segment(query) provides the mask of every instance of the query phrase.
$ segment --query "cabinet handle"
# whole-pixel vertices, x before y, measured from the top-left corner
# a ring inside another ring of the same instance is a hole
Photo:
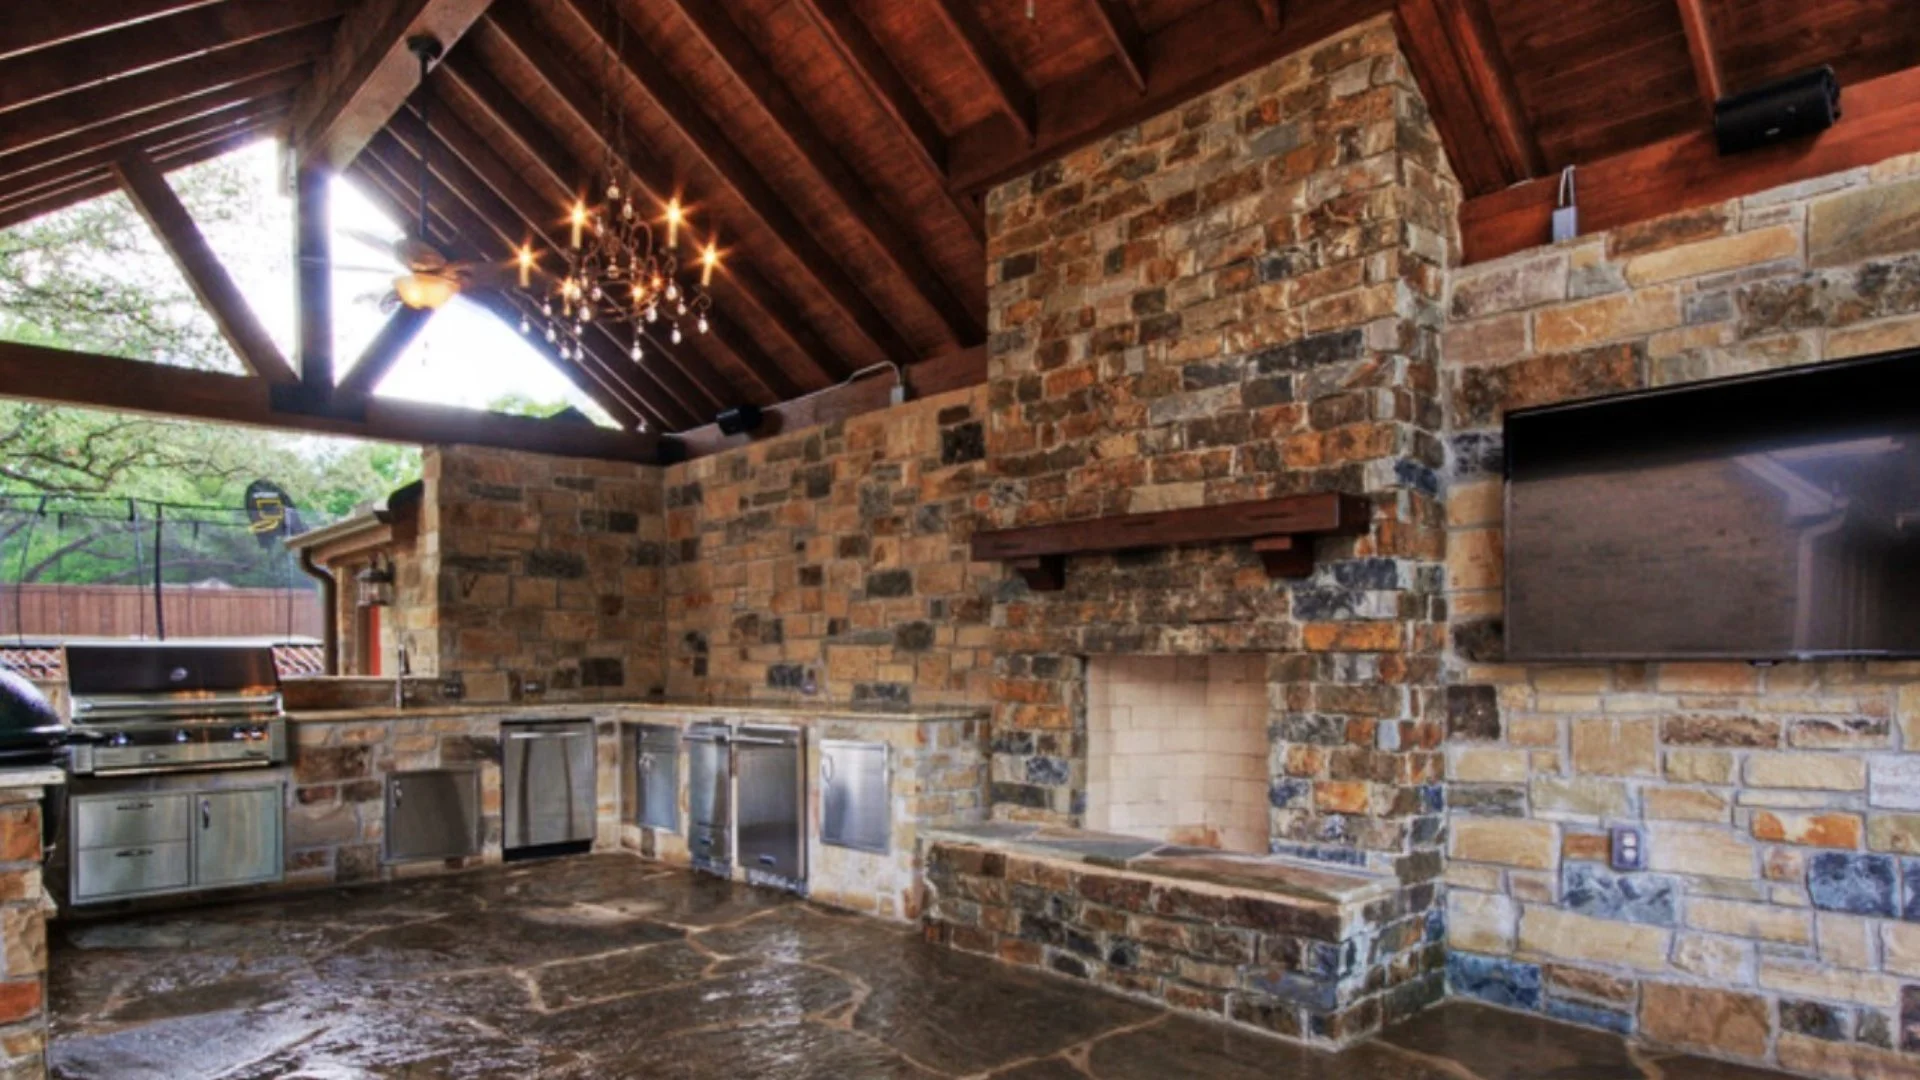
[[[131,857],[144,857],[152,855],[155,852],[150,848],[140,848],[136,849],[127,849],[116,852],[116,857],[124,858]]]
[[[114,808],[117,811],[135,811],[153,809],[154,805],[152,802],[144,802],[116,804]]]
[[[210,829],[211,825],[211,806],[210,799],[206,798],[202,798],[200,802],[200,806],[203,830]]]
[[[396,780],[392,784],[393,798],[393,803],[397,807],[401,804],[403,793],[403,788],[400,782]]]
[[[832,783],[834,772],[834,760],[831,755],[823,755],[821,764],[822,782],[828,784]]]

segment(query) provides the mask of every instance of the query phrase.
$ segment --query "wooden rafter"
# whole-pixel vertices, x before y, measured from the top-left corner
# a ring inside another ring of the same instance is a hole
[[[850,369],[841,357],[813,329],[801,311],[751,265],[723,265],[721,281],[732,285],[731,292],[757,309],[764,324],[790,341],[808,368],[787,373],[804,387],[840,381]],[[576,117],[590,126],[600,122],[600,97],[565,59],[550,47],[532,21],[508,5],[490,13],[485,22],[528,63],[541,80]],[[622,163],[655,204],[662,205],[675,194],[676,178],[669,167],[655,156],[631,151]],[[630,147],[646,145],[639,132],[624,118],[626,144]]]
[[[110,168],[102,168],[99,172],[78,178],[70,185],[16,202],[0,203],[0,230],[26,221],[119,190],[119,181]],[[268,132],[269,128],[261,124],[248,124],[232,129],[224,129],[212,135],[148,151],[156,163],[165,171],[182,168],[226,154],[256,140]]]
[[[1138,21],[1126,0],[1088,0],[1088,7],[1106,42],[1115,62],[1119,64],[1131,83],[1142,93],[1147,91],[1145,43]]]
[[[1707,12],[1703,0],[1676,0],[1687,42],[1693,70],[1707,113],[1711,115],[1714,105],[1726,92]]]
[[[336,392],[343,397],[360,397],[372,394],[397,361],[435,314],[433,310],[409,308],[403,305],[393,312],[344,377],[340,379]]]
[[[847,163],[773,71],[771,66],[720,6],[703,0],[674,0],[683,17],[771,123],[771,128],[847,210],[849,217],[899,274],[938,315],[953,345],[969,346],[982,341],[982,322],[975,310],[985,306],[984,288],[969,290],[965,301],[922,256],[920,246],[893,217],[870,186]]]
[[[884,111],[916,152],[924,167],[945,186],[947,162],[947,137],[917,94],[846,0],[794,0],[824,36],[876,105]]]
[[[657,438],[577,423],[557,422],[377,397],[366,399],[359,416],[275,411],[271,384],[263,380],[9,342],[0,342],[0,396],[95,408],[395,442],[488,445],[549,454],[651,463],[657,459]]]
[[[879,356],[905,365],[920,356],[846,271],[840,260],[825,249],[770,182],[735,145],[686,88],[642,42],[629,41],[619,60],[627,75],[634,79],[691,150],[749,215],[802,266],[814,287],[826,296]],[[589,28],[597,22],[596,0],[568,0],[570,6]],[[629,38],[638,36],[638,30],[629,28]],[[611,49],[613,43],[602,41],[603,48]]]
[[[522,177],[527,183],[548,188],[553,205],[564,207],[579,196],[578,181],[590,172],[519,100],[462,50],[451,55],[431,78],[436,91],[444,97],[459,97],[472,103],[474,110],[525,151],[538,168],[531,174]],[[713,345],[712,350],[698,350],[711,360],[716,352],[733,375],[722,381],[736,394],[755,396],[753,386],[767,402],[797,395],[800,389],[751,337],[738,329],[730,318],[713,319],[711,332],[695,346]]]
[[[330,26],[314,25],[181,61],[34,103],[8,113],[0,129],[0,154],[6,154],[134,114],[158,110],[179,97],[208,93],[268,74],[306,66],[325,51],[333,36]]]
[[[437,117],[432,141],[439,144],[431,159],[446,182],[468,192],[480,187],[498,198],[490,200],[474,193],[460,196],[480,215],[508,225],[507,243],[513,245],[512,224],[519,221],[523,244],[530,242],[548,266],[559,265],[559,250],[553,230],[564,218],[565,205],[552,202],[538,192],[463,121],[443,110]],[[647,336],[651,359],[665,358],[665,364],[646,363],[641,368],[695,419],[711,415],[734,397],[732,387],[708,385],[709,374],[703,365],[684,362],[680,351],[654,335]],[[397,115],[388,128],[417,153],[427,136],[424,128],[410,112]]]
[[[329,189],[331,171],[318,166],[297,167],[294,179],[294,205],[296,308],[296,336],[300,386],[309,401],[323,401],[331,397],[336,383],[333,362],[332,232]]]
[[[0,59],[29,50],[46,48],[70,40],[97,34],[206,4],[212,0],[88,0],[84,3],[30,3],[11,5],[4,20],[0,20]]]
[[[320,65],[315,79],[296,104],[292,137],[295,160],[300,164],[317,163],[336,169],[343,167],[404,103],[419,81],[419,62],[407,44],[412,37],[431,37],[444,49],[452,47],[486,9],[491,0],[361,0],[342,22],[332,49]]]
[[[473,246],[486,260],[505,263],[517,246],[528,239],[526,228],[500,199],[463,167],[445,161],[445,152],[432,156],[435,176],[453,198],[441,200],[434,210],[454,225],[454,234]],[[623,388],[628,399],[645,406],[659,426],[669,431],[697,421],[702,416],[680,401],[651,369],[636,366],[625,358],[625,344],[612,340],[602,324],[590,327],[582,340],[594,348],[594,362],[606,378]],[[412,189],[415,166],[407,149],[390,132],[380,132],[365,151]],[[609,363],[604,357],[620,358]]]
[[[292,382],[297,377],[159,169],[144,154],[125,155],[115,166],[123,191],[146,220],[229,345],[250,373],[278,382]]]
[[[6,77],[0,80],[0,113],[104,81],[203,54],[213,49],[231,47],[337,18],[350,0],[280,0],[274,3],[219,3],[182,12],[33,52],[6,62]]]
[[[960,52],[990,86],[997,109],[1009,119],[1023,140],[1031,145],[1036,137],[1037,125],[1034,95],[1022,76],[993,39],[974,7],[974,0],[934,0],[933,9],[949,29],[960,47]]]
[[[1278,34],[1282,29],[1285,22],[1285,0],[1254,0],[1263,22],[1269,32]]]
[[[1784,143],[1732,157],[1721,157],[1711,131],[1694,132],[1581,166],[1580,215],[1583,232],[1599,232],[1670,213],[1852,169],[1920,151],[1920,68],[1911,68],[1848,88],[1846,120],[1815,140]],[[1460,214],[1465,259],[1470,262],[1491,259],[1548,242],[1557,184],[1547,177],[1466,201]]]
[[[588,353],[575,363],[562,360],[540,348],[540,354],[567,379],[610,414],[623,427],[632,428],[642,421],[656,427],[664,427],[665,419],[626,385],[611,378],[595,342],[588,342]],[[365,182],[363,190],[383,204],[397,220],[407,220],[416,195],[370,151],[357,157],[349,171]],[[471,238],[479,236],[481,228],[476,222],[448,223],[447,216],[453,209],[443,205],[430,208],[430,216],[439,220],[435,241],[448,256],[464,259],[485,257]],[[518,322],[524,312],[513,308],[502,296],[484,293],[475,294],[475,301],[509,324]]]
[[[137,141],[181,124],[227,110],[235,113],[262,99],[276,99],[297,87],[307,74],[295,67],[217,89],[210,93],[188,97],[161,107],[41,143],[16,153],[0,156],[0,183],[25,172]]]
[[[1544,173],[1544,157],[1532,133],[1482,0],[1400,0],[1395,12],[1402,44],[1447,146],[1457,175],[1470,194],[1491,191]]]
[[[244,127],[256,127],[264,123],[275,123],[287,115],[291,102],[284,93],[273,98],[239,104],[229,109],[198,117],[148,133],[137,140],[117,145],[110,145],[76,156],[59,160],[0,179],[0,203],[35,197],[111,167],[129,152],[144,152],[144,148],[160,148]],[[0,168],[5,168],[6,159],[0,159]]]

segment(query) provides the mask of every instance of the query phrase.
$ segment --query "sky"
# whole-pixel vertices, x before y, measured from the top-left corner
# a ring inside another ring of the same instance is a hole
[[[458,297],[431,320],[375,391],[380,396],[478,408],[513,393],[542,402],[567,401],[593,416],[600,412],[515,326]],[[262,139],[220,160],[237,163],[257,178],[264,200],[261,219],[235,228],[207,229],[208,243],[227,265],[236,283],[285,355],[293,355],[295,290],[293,278],[291,198],[279,190],[279,143]],[[342,370],[356,358],[386,320],[377,303],[403,269],[390,253],[356,238],[358,234],[398,240],[403,230],[346,178],[332,180],[335,345],[336,363]]]

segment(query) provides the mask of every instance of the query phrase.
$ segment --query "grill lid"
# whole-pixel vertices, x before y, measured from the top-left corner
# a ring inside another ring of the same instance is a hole
[[[73,697],[144,695],[185,696],[264,696],[279,689],[271,646],[170,643],[69,644],[66,648],[66,669]]]

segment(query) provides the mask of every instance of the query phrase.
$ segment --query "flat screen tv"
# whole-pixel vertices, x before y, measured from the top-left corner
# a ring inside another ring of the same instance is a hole
[[[1514,412],[1506,417],[1505,644],[1513,660],[1779,659],[1920,656],[1920,350]]]

